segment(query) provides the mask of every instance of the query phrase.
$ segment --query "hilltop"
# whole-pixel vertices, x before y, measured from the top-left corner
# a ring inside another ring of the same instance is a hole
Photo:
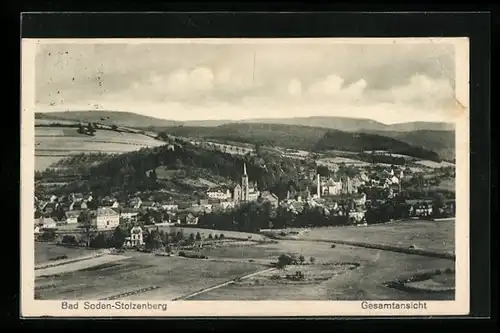
[[[36,113],[35,119],[69,120],[87,122],[105,122],[103,123],[140,128],[154,128],[161,131],[163,127],[179,126],[198,127],[215,127],[227,124],[251,124],[255,123],[262,124],[275,124],[305,126],[316,127],[352,132],[361,131],[361,132],[372,131],[409,131],[432,130],[439,130],[454,131],[454,125],[449,123],[433,122],[411,122],[388,125],[368,118],[359,118],[337,117],[332,116],[324,117],[267,118],[261,118],[237,120],[205,120],[177,121],[145,116],[130,112],[114,111],[76,111]]]
[[[426,149],[389,137],[376,134],[360,133],[351,133],[333,130],[330,130],[314,146],[314,150],[319,151],[335,150],[355,152],[372,151],[385,151],[393,154],[409,156],[421,159],[436,161],[440,160],[438,154],[430,150]]]
[[[438,156],[433,152],[434,148],[441,149],[448,147],[454,147],[454,136],[441,135],[443,140],[439,140],[440,134],[435,134],[435,138],[430,137],[426,140],[428,133],[414,134],[403,132],[382,132],[388,135],[382,135],[375,131],[371,133],[364,133],[329,130],[325,128],[293,125],[248,123],[246,124],[228,124],[215,127],[196,127],[178,126],[165,128],[163,133],[174,136],[216,140],[226,142],[239,142],[305,150],[339,150],[359,152],[366,150],[384,150],[397,154],[402,154],[424,159],[439,160]],[[331,140],[332,135],[335,139]]]
[[[153,125],[160,126],[174,126],[179,125],[182,123],[174,121],[145,116],[130,112],[114,111],[68,111],[64,112],[35,113],[35,119],[54,120],[70,121],[89,122],[96,122],[108,125],[114,125],[138,128],[145,128]]]

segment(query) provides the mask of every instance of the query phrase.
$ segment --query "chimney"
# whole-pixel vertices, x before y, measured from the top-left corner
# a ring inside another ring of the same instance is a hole
[[[319,198],[321,197],[320,182],[320,176],[318,172],[317,177],[317,197]]]

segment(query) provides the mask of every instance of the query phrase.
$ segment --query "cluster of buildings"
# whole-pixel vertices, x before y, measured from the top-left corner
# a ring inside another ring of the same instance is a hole
[[[140,216],[152,211],[161,217],[159,221],[150,215],[150,223],[179,224],[197,224],[199,215],[216,211],[231,210],[246,202],[269,202],[274,209],[282,207],[296,214],[302,212],[306,204],[310,207],[321,207],[325,213],[343,216],[347,216],[356,223],[362,223],[367,209],[367,195],[361,189],[373,188],[386,189],[388,199],[401,191],[401,183],[405,176],[402,169],[396,172],[392,169],[369,173],[362,171],[355,177],[343,176],[334,176],[323,177],[316,173],[312,176],[316,187],[315,191],[307,190],[301,193],[288,193],[287,197],[280,201],[276,195],[268,191],[258,191],[256,184],[249,182],[246,165],[244,163],[241,181],[233,186],[207,189],[206,198],[195,202],[186,202],[143,200],[137,195],[124,202],[119,202],[116,198],[108,197],[97,199],[90,195],[76,194],[60,197],[53,195],[43,198],[35,198],[35,232],[44,229],[69,228],[78,228],[80,214],[84,211],[88,212],[91,224],[95,228],[99,230],[107,230],[116,228],[124,219],[135,223]],[[410,216],[423,216],[432,215],[432,208],[430,203],[415,203],[410,205]]]

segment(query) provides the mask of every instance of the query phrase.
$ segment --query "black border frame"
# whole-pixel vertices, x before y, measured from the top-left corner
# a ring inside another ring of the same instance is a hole
[[[161,37],[166,38],[249,37],[428,37],[470,37],[470,92],[471,102],[470,157],[471,181],[470,185],[471,201],[470,205],[471,225],[470,234],[471,316],[487,318],[496,313],[491,311],[490,296],[495,284],[490,284],[491,269],[486,263],[491,261],[488,239],[495,233],[490,233],[490,125],[489,113],[490,105],[490,16],[489,12],[475,13],[428,12],[422,13],[381,13],[325,12],[265,13],[259,12],[178,13],[96,13],[91,15],[83,13],[22,14],[21,38],[80,38]],[[336,318],[353,320],[351,330],[362,325],[374,330],[388,331],[388,326],[381,324],[389,318],[362,317],[364,321],[353,321],[354,317]],[[412,320],[411,326],[406,322],[412,318],[399,318],[390,325],[410,331],[429,327],[430,321]],[[198,327],[215,328],[205,319],[190,319],[188,326],[186,321],[180,322],[178,328]],[[58,321],[49,320],[42,325],[48,328],[59,325]],[[298,328],[304,323],[291,320],[292,326]],[[110,327],[101,320],[94,320],[99,326]],[[328,323],[329,329],[339,329],[338,324]],[[460,327],[466,328],[471,321],[461,321]],[[30,320],[23,323],[31,327],[35,322]],[[235,322],[224,321],[228,328]],[[276,327],[285,328],[286,324],[280,323]]]

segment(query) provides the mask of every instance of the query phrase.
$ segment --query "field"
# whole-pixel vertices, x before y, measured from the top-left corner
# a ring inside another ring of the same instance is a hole
[[[78,154],[87,152],[120,153],[138,150],[144,147],[153,147],[163,145],[165,142],[157,140],[145,135],[132,133],[125,133],[108,130],[97,130],[95,136],[91,136],[77,133],[77,128],[61,127],[35,127],[35,170],[43,170],[52,164],[70,155]]]
[[[39,242],[35,244],[35,264],[50,262],[50,259],[60,256],[65,255],[69,258],[68,259],[81,257],[93,253],[94,251],[88,249],[82,248],[75,248],[59,246],[49,243],[43,243]]]
[[[209,259],[189,259],[174,256],[166,257],[126,250],[121,260],[93,265],[87,264],[80,271],[66,272],[61,267],[59,275],[36,278],[36,294],[39,299],[88,299],[159,300],[178,299],[201,300],[328,300],[389,299],[410,300],[453,299],[454,275],[444,275],[412,284],[436,289],[432,291],[420,291],[403,290],[389,286],[392,281],[403,281],[417,275],[437,271],[454,270],[455,262],[451,260],[343,245],[336,245],[333,249],[330,243],[317,240],[332,240],[337,239],[405,246],[413,245],[438,251],[454,251],[453,222],[438,222],[412,221],[399,224],[352,228],[331,228],[313,229],[302,235],[300,240],[283,240],[273,243],[250,245],[246,242],[237,242],[239,246],[226,244],[203,249],[202,253]],[[227,238],[247,239],[251,235],[253,241],[264,236],[243,233],[192,228],[160,227],[161,229],[177,231],[183,229],[184,234],[199,232],[203,235],[224,233]],[[284,271],[271,268],[278,256],[286,253],[293,253],[304,256],[306,265],[289,266]],[[37,263],[50,256],[64,254],[70,256],[68,249],[52,245],[37,243]],[[294,273],[301,271],[306,278],[301,281],[292,281],[276,277]],[[449,288],[438,291],[441,284]]]
[[[416,161],[416,163],[424,166],[429,168],[433,168],[452,167],[456,165],[454,164],[449,162],[443,161],[439,163],[437,162],[426,160],[422,160],[420,161]]]
[[[376,225],[364,227],[322,228],[312,229],[301,235],[299,239],[308,240],[338,240],[356,242],[362,242],[374,244],[381,244],[394,245],[408,248],[409,246],[413,245],[420,249],[431,250],[442,252],[455,252],[455,221],[442,221],[436,222],[432,221],[412,220],[390,224]]]

